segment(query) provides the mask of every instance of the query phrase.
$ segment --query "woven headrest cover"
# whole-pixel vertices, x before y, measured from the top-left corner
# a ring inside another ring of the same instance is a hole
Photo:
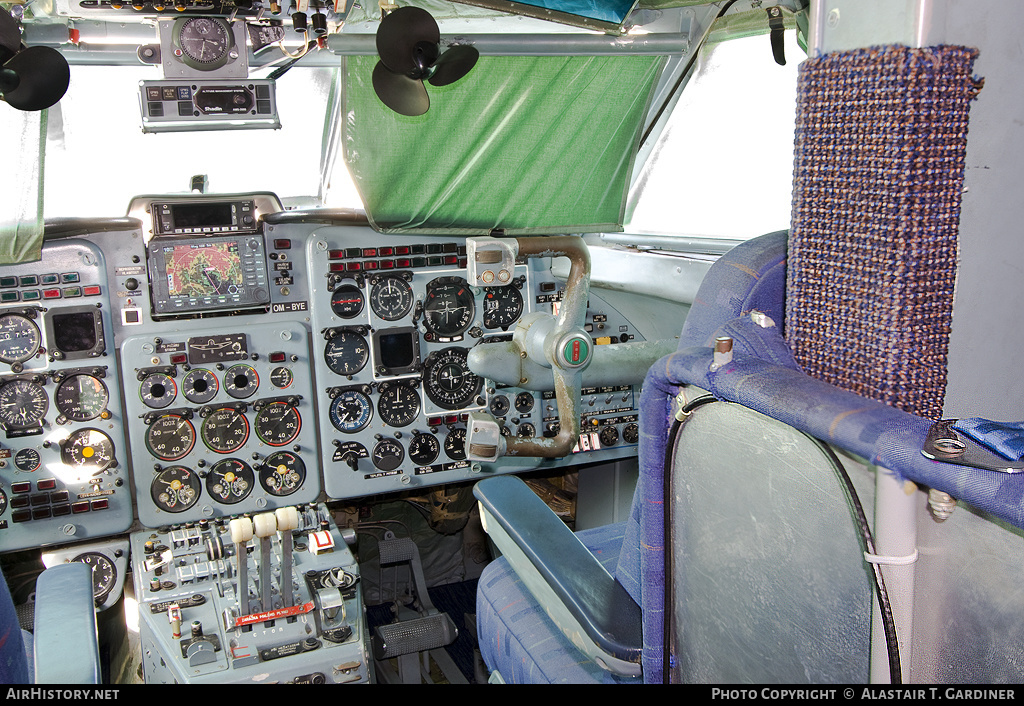
[[[836,53],[806,60],[800,68],[796,127],[793,211],[788,253],[786,335],[798,362],[808,374],[841,388],[927,418],[941,418],[946,384],[946,366],[956,271],[958,226],[963,185],[969,105],[983,85],[971,75],[977,50],[960,47],[943,46],[923,49],[888,47]]]

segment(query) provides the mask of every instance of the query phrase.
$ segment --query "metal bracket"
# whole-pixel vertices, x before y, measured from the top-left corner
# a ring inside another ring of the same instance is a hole
[[[1014,474],[1024,472],[1024,462],[1016,462],[1010,461],[992,452],[968,437],[951,428],[959,420],[949,419],[937,422],[930,428],[921,452],[927,458],[938,461],[1010,474]]]

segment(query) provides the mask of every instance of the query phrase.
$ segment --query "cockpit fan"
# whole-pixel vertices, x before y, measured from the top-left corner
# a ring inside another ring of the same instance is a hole
[[[376,45],[380,60],[374,68],[372,78],[374,89],[379,99],[392,110],[406,116],[422,116],[429,108],[430,102],[423,80],[435,86],[449,85],[463,78],[476,64],[480,53],[473,47],[466,45],[453,46],[442,54],[439,47],[440,33],[437,23],[429,13],[417,7],[407,6],[393,11],[382,20],[376,35]]]
[[[69,85],[70,73],[67,62],[57,50],[44,46],[25,47],[21,42],[18,24],[6,10],[0,8],[0,98],[15,108],[24,111],[38,111],[52,106],[62,98]]]

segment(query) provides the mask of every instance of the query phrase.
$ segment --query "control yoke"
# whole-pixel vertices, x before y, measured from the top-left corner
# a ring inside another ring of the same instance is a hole
[[[583,328],[589,295],[590,259],[586,245],[579,236],[549,236],[508,239],[485,237],[467,239],[468,279],[473,286],[501,286],[511,284],[517,257],[568,257],[571,263],[564,297],[557,316],[536,312],[523,317],[515,330],[512,341],[475,347],[469,351],[468,364],[474,373],[499,382],[529,389],[550,389],[552,376],[561,424],[558,433],[554,438],[524,438],[502,436],[497,419],[485,412],[471,412],[467,426],[467,457],[475,461],[494,461],[500,456],[562,457],[570,453],[580,434],[580,406],[582,370],[590,364],[594,350],[593,341]]]

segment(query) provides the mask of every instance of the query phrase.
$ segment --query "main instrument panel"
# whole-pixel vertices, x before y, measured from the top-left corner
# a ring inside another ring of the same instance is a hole
[[[503,434],[525,436],[557,435],[560,423],[553,394],[497,384],[474,374],[466,362],[469,348],[508,340],[521,317],[532,312],[557,312],[564,290],[545,260],[520,261],[507,287],[473,287],[467,283],[466,241],[452,236],[407,235],[383,237],[352,213],[286,212],[272,193],[136,197],[125,220],[85,221],[49,234],[40,262],[0,269],[0,551],[62,544],[123,533],[137,520],[145,528],[162,528],[329,500],[346,499],[470,480],[483,474],[529,470],[552,462],[539,459],[503,458],[492,464],[470,462],[465,455],[466,421],[470,411],[487,410],[501,421]],[[583,389],[579,461],[609,460],[636,453],[638,388],[621,385]],[[642,334],[614,308],[592,292],[586,324],[597,345],[643,340]]]

